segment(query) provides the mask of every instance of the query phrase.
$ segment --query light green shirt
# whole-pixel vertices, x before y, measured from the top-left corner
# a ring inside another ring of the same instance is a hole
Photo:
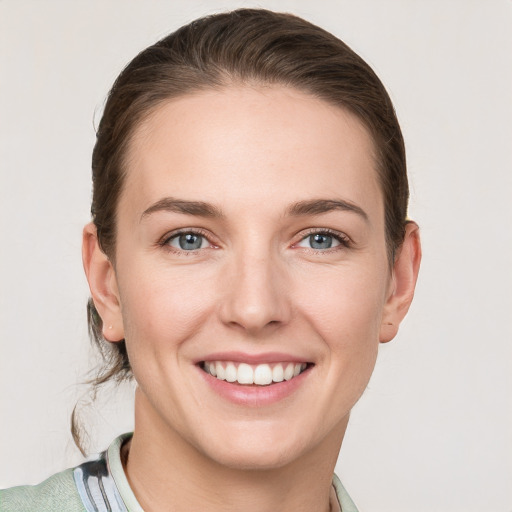
[[[122,445],[132,434],[125,434],[115,439],[106,451],[97,458],[72,469],[68,469],[49,478],[40,484],[33,486],[20,486],[0,491],[0,512],[100,512],[104,511],[121,512],[144,512],[130,487],[122,466],[120,450]],[[340,482],[336,475],[333,476],[333,484],[342,512],[357,512],[357,509]]]

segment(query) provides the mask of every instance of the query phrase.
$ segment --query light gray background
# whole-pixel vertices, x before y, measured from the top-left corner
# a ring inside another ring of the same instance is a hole
[[[87,388],[77,386],[93,361],[89,351],[84,310],[88,293],[81,266],[81,228],[88,220],[90,192],[90,156],[94,138],[94,119],[98,120],[106,93],[117,73],[139,50],[198,15],[239,6],[255,5],[294,12],[334,32],[368,60],[387,86],[394,101],[406,137],[412,194],[410,214],[422,227],[424,257],[416,299],[396,341],[382,347],[377,367],[366,393],[354,410],[337,470],[362,512],[512,511],[512,2],[508,0],[468,0],[210,1],[0,0],[0,486],[38,482],[52,473],[81,461],[68,433],[71,408]],[[130,389],[115,393],[107,391],[102,406],[84,409],[93,452],[104,448],[115,435],[132,427]]]

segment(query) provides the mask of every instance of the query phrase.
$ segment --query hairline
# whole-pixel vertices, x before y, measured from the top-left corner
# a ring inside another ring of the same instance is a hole
[[[243,77],[222,69],[217,69],[217,76],[218,80],[207,84],[203,74],[203,81],[185,91],[181,91],[175,94],[171,93],[156,100],[148,99],[146,108],[140,109],[139,114],[131,124],[127,135],[118,149],[120,154],[119,163],[119,177],[121,182],[115,207],[114,222],[114,231],[112,254],[107,254],[114,265],[116,248],[119,205],[125,189],[128,170],[134,158],[131,151],[134,139],[140,134],[144,126],[149,120],[164,105],[183,98],[198,96],[205,93],[227,91],[233,88],[283,88],[302,93],[311,98],[317,99],[334,108],[340,110],[354,118],[366,132],[370,141],[371,155],[379,189],[382,197],[386,245],[389,263],[393,264],[395,249],[394,244],[387,227],[386,217],[387,205],[383,179],[385,175],[383,159],[378,141],[378,133],[364,117],[360,112],[346,104],[335,101],[325,95],[320,94],[306,85],[300,86],[289,81],[276,79],[268,80],[253,76]]]

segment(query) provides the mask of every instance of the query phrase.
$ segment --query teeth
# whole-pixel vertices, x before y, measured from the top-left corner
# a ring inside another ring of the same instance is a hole
[[[240,384],[250,385],[253,384],[263,386],[268,385],[274,382],[278,383],[284,380],[288,381],[302,373],[307,367],[307,363],[279,363],[272,365],[267,364],[251,365],[244,363],[224,362],[217,361],[213,362],[205,362],[203,367],[205,371],[220,380],[225,380],[231,383],[236,382]]]
[[[267,385],[271,383],[273,379],[272,378],[272,370],[268,364],[262,364],[257,366],[254,372],[254,383],[258,385]]]
[[[216,377],[220,380],[225,380],[226,376],[225,375],[225,371],[221,363],[220,362],[216,362],[218,363],[215,363],[216,373]]]
[[[237,370],[234,364],[229,362],[226,366],[225,373],[225,380],[229,382],[235,382],[237,379]]]
[[[272,378],[273,382],[282,382],[284,379],[284,372],[283,367],[280,363],[273,368],[272,373]]]
[[[293,363],[289,363],[286,367],[284,371],[284,379],[287,380],[287,381],[292,379],[294,375],[294,365]]]
[[[241,384],[253,384],[254,382],[254,373],[252,368],[249,364],[241,363],[238,368],[237,381]]]

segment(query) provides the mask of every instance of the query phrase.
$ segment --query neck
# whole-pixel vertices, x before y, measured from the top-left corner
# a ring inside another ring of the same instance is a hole
[[[130,443],[125,449],[125,469],[131,488],[145,512],[205,510],[213,512],[231,512],[243,510],[247,512],[288,512],[329,511],[333,471],[347,422],[325,442],[291,462],[281,467],[266,469],[244,469],[227,467],[206,456],[178,433],[162,423],[161,418],[153,411],[149,413],[146,407],[139,413],[145,398],[138,389],[136,397],[136,411],[134,435]]]

